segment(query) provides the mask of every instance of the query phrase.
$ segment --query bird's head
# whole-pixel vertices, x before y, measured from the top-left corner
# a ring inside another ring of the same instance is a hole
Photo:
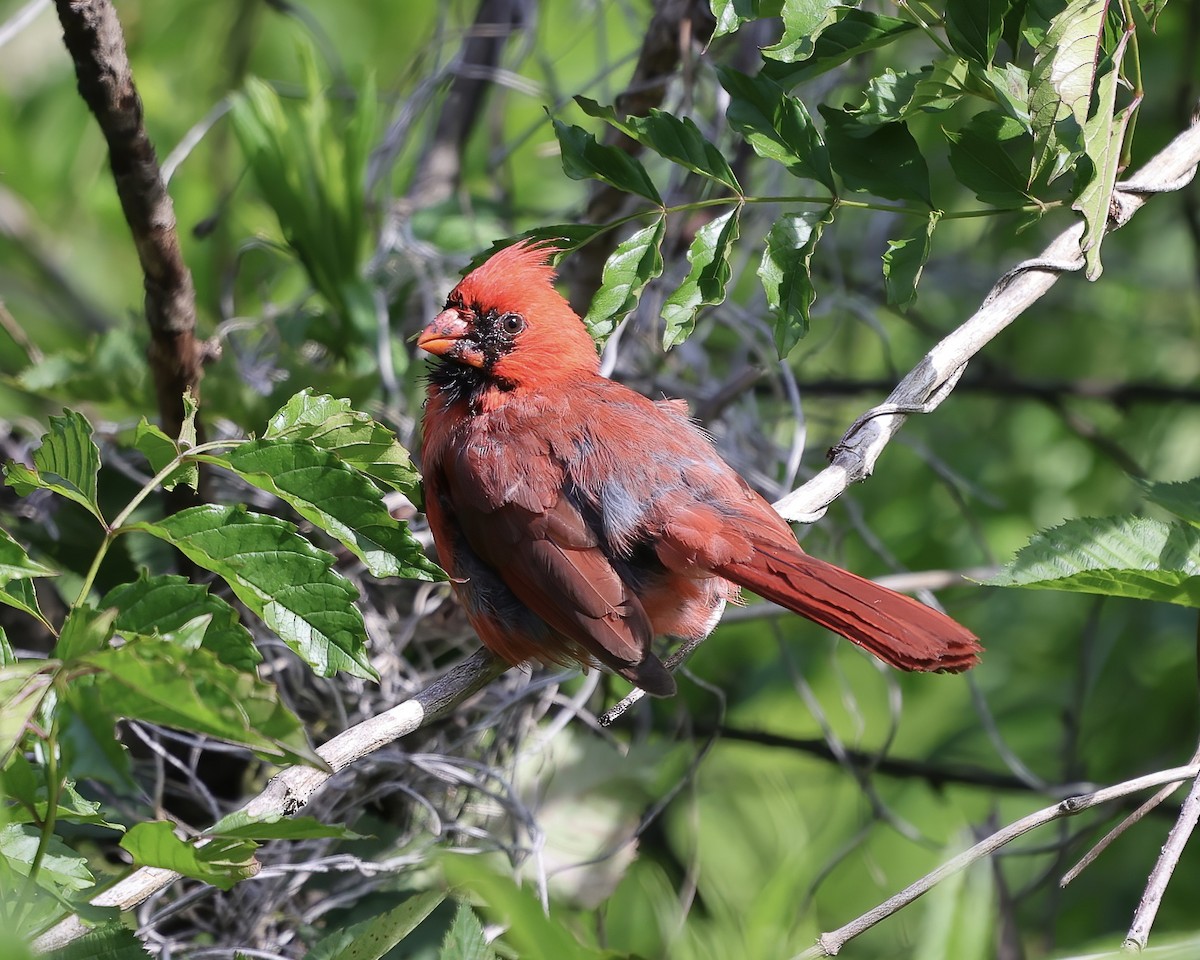
[[[597,372],[599,363],[595,345],[577,314],[553,286],[554,271],[548,262],[556,247],[521,241],[500,251],[463,278],[450,293],[443,311],[418,335],[418,346],[446,362],[472,368],[509,387],[535,386],[558,379]]]

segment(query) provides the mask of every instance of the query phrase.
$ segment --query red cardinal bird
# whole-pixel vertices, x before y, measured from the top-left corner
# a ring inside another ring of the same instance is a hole
[[[600,375],[597,351],[582,322],[552,285],[551,246],[520,242],[495,254],[453,288],[444,310],[420,334],[417,345],[442,360],[431,371],[424,425],[423,460],[427,515],[440,559],[483,643],[506,662],[600,663],[655,696],[673,695],[674,678],[650,648],[656,636],[698,639],[711,631],[740,585],[836,632],[902,670],[958,672],[976,664],[980,647],[971,633],[938,611],[802,552],[785,522],[718,454],[679,401],[652,401]]]

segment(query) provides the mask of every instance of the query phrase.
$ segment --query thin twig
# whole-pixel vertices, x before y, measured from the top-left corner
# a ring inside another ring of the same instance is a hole
[[[1200,763],[1154,773],[1082,795],[1068,798],[1030,814],[1001,829],[945,863],[868,912],[834,931],[822,934],[814,946],[797,955],[793,960],[810,960],[837,955],[845,944],[922,896],[943,880],[995,852],[1012,841],[1041,826],[1146,789],[1195,778],[1200,774]]]

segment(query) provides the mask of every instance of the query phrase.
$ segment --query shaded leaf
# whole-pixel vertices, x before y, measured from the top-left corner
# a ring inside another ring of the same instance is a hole
[[[759,75],[772,80],[787,90],[833,68],[864,52],[881,47],[918,28],[913,22],[863,11],[856,8],[846,8],[838,21],[826,27],[816,41],[812,55],[805,61],[793,63],[766,61]]]
[[[86,860],[67,847],[58,837],[51,835],[48,840],[36,879],[37,886],[58,894],[87,890],[96,882],[87,867]],[[24,824],[11,824],[0,829],[0,855],[15,874],[27,878],[39,846],[40,830],[32,826]]]
[[[174,545],[198,565],[221,576],[243,603],[252,610],[319,674],[327,677],[340,670],[368,679],[376,676],[365,651],[366,634],[361,615],[354,603],[358,591],[332,568],[334,558],[296,534],[294,525],[272,517],[249,513],[244,507],[207,505],[189,508],[157,522],[141,522],[133,526]]]
[[[32,560],[21,545],[0,527],[0,583],[6,583],[10,581],[57,575],[57,571],[39,562]]]
[[[306,956],[304,960],[378,960],[413,931],[447,897],[444,892],[432,890],[414,895],[392,909],[349,927],[338,930],[321,939]]]
[[[687,276],[679,288],[667,298],[661,313],[666,323],[663,340],[664,349],[668,349],[686,340],[693,330],[697,311],[702,305],[715,305],[724,301],[731,271],[728,259],[731,246],[738,239],[741,205],[710,221],[698,230],[687,254],[691,267]]]
[[[730,95],[727,117],[731,126],[742,134],[758,155],[781,163],[795,176],[815,180],[836,193],[829,153],[802,102],[783,91],[779,86],[762,76],[750,77],[729,67],[717,67],[721,84]]]
[[[135,429],[134,440],[134,447],[146,457],[154,474],[162,472],[181,453],[179,445],[156,426],[152,425],[143,417]],[[196,463],[180,463],[161,483],[166,490],[173,490],[180,482],[195,489],[198,480],[198,468]],[[192,427],[194,444],[194,419]]]
[[[0,603],[22,611],[34,617],[48,627],[49,625],[42,613],[36,596],[36,592],[32,581],[28,579],[19,579],[0,584]]]
[[[325,765],[308,746],[299,720],[279,701],[277,688],[220,662],[206,649],[187,650],[154,640],[136,640],[86,656],[83,661],[92,672],[88,680],[99,694],[91,705],[100,704],[112,717],[142,720],[210,736],[244,746],[277,762],[301,762],[320,767]],[[70,701],[76,701],[76,692],[89,686],[78,680],[65,696]]]
[[[976,115],[959,131],[943,130],[950,143],[949,156],[951,165],[959,180],[972,191],[981,202],[1001,207],[1016,207],[1035,201],[1026,189],[1026,174],[1007,152],[1006,145],[1025,137],[1025,132],[1018,122],[997,111],[988,111]]]
[[[132,929],[123,926],[117,921],[92,930],[81,938],[48,954],[42,954],[43,960],[147,960],[150,954]]]
[[[249,670],[262,661],[262,656],[253,643],[250,633],[240,622],[236,611],[225,601],[211,594],[205,585],[192,583],[184,576],[168,575],[149,576],[143,569],[137,581],[116,586],[100,602],[101,609],[114,608],[118,614],[114,627],[124,635],[169,637],[200,616],[210,619],[203,637],[203,646],[213,652],[222,662],[242,670]]]
[[[10,463],[5,466],[5,473],[8,484],[22,497],[36,489],[48,489],[81,505],[104,523],[97,502],[97,475],[99,468],[99,451],[92,439],[92,426],[82,415],[74,411],[64,409],[64,417],[50,416],[50,431],[42,437],[42,444],[33,454],[34,470],[29,469],[20,464]]]
[[[785,357],[790,351],[809,331],[810,309],[817,295],[810,274],[810,262],[823,230],[834,218],[833,207],[824,210],[781,215],[776,221],[767,235],[761,262],[757,272],[765,291],[768,305],[775,313],[773,324],[776,346],[781,358]]]
[[[639,161],[619,148],[599,143],[592,134],[582,128],[554,119],[553,124],[560,146],[563,170],[572,180],[598,179],[622,191],[639,195],[661,206],[662,201],[653,183]]]
[[[6,667],[17,662],[17,657],[9,641],[6,633],[2,627],[0,627],[0,668]]]
[[[307,388],[294,396],[272,417],[264,434],[264,439],[307,440],[359,471],[411,498],[419,497],[419,476],[407,452],[396,439],[395,434],[366,414],[353,409],[349,400],[314,394]]]
[[[1151,501],[1180,518],[1194,525],[1200,526],[1200,477],[1187,481],[1171,483],[1140,481],[1147,498]]]
[[[716,23],[713,35],[713,39],[735,32],[745,22],[765,17],[779,16],[784,0],[710,0],[710,6]]]
[[[826,122],[826,137],[834,166],[847,187],[852,190],[869,192],[877,196],[901,201],[916,200],[932,208],[929,172],[915,140],[904,122],[881,124],[865,123],[849,112],[822,105],[820,111]]]
[[[48,814],[47,771],[42,767],[35,768],[22,754],[13,754],[0,777],[3,788],[3,800],[13,802],[5,809],[4,818],[11,823],[43,823]],[[123,831],[124,827],[106,820],[101,814],[101,804],[84,798],[78,791],[74,780],[67,780],[61,785],[55,815],[56,820],[84,824]]]
[[[984,65],[990,65],[995,55],[1002,31],[1005,18],[1010,8],[1009,0],[947,0],[945,26],[947,38],[954,49],[964,57]]]
[[[431,581],[446,579],[440,568],[426,557],[422,545],[411,536],[407,524],[390,516],[378,489],[335,455],[306,440],[286,440],[273,437],[241,444],[222,456],[202,455],[200,459],[232,469],[247,482],[284,500],[303,517],[340,542],[364,562],[372,575],[380,578],[393,576]]]
[[[125,791],[135,790],[136,786],[132,777],[129,754],[117,735],[116,729],[117,719],[101,698],[104,685],[98,686],[89,682],[76,682],[70,697],[59,703],[60,737],[64,766],[80,779],[102,781]]]
[[[888,303],[896,306],[905,312],[916,298],[916,291],[923,268],[929,257],[932,234],[941,217],[941,211],[932,211],[926,221],[918,225],[901,239],[889,241],[887,249],[883,256],[883,270]]]
[[[130,853],[136,865],[171,870],[188,877],[202,881],[223,890],[229,890],[239,881],[255,875],[261,867],[253,857],[259,845],[249,840],[215,839],[200,845],[180,839],[174,832],[174,826],[169,821],[146,821],[134,825],[121,840],[120,846]]]
[[[117,614],[117,610],[99,609],[83,604],[72,609],[68,614],[54,650],[55,657],[65,661],[88,654],[106,647],[113,636],[114,630],[113,624]]]
[[[494,960],[496,955],[488,944],[482,925],[467,901],[459,901],[453,921],[443,941],[439,955],[439,960]]]
[[[1019,586],[1163,601],[1193,607],[1200,607],[1200,529],[1190,525],[1127,516],[1095,519],[1089,518],[1070,520],[1057,527],[1037,533],[1002,572],[985,583],[996,586]]]
[[[602,340],[612,333],[622,318],[636,306],[646,283],[662,274],[661,244],[665,234],[665,217],[659,217],[650,225],[637,231],[619,244],[604,265],[601,285],[594,296],[584,322],[594,339]]]
[[[720,183],[739,193],[741,188],[722,152],[704,136],[691,119],[652,109],[648,116],[629,115],[623,119],[618,117],[613,107],[601,105],[587,97],[575,96],[575,101],[587,115],[604,121],[665,158],[703,176]]]

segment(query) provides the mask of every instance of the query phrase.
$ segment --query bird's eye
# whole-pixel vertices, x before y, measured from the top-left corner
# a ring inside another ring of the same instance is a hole
[[[520,333],[525,329],[526,323],[525,319],[519,314],[513,313],[507,313],[500,317],[499,322],[500,329],[508,336],[514,336]]]

